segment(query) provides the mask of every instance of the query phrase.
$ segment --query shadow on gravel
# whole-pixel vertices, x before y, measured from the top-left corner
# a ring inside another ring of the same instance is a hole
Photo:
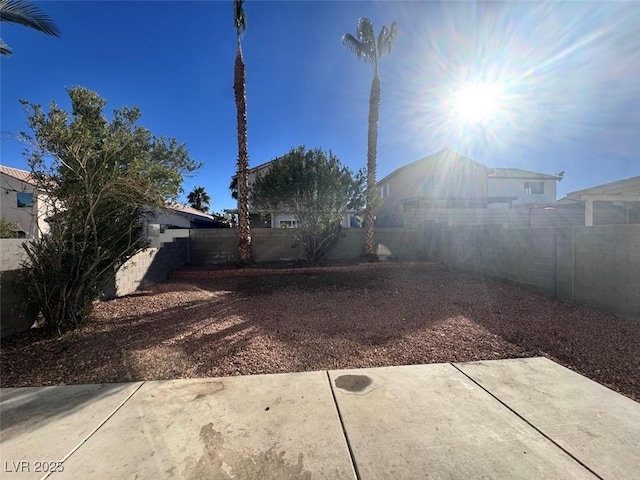
[[[490,282],[438,268],[410,269],[237,277],[158,284],[140,295],[126,297],[101,305],[103,320],[58,338],[43,338],[37,334],[25,334],[3,341],[1,353],[3,386],[112,382],[190,377],[201,377],[395,365],[466,361],[546,355],[583,374],[636,398],[640,398],[640,385],[636,374],[640,369],[640,325],[582,307],[551,300],[512,285]]]

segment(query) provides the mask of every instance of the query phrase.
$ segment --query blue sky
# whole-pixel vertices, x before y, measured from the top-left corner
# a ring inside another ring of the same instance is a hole
[[[382,101],[378,145],[378,179],[406,164],[448,146],[489,166],[522,168],[551,174],[564,170],[565,178],[558,186],[558,196],[579,189],[640,174],[640,2],[551,3],[397,2],[278,2],[249,0],[244,4],[249,26],[242,43],[247,69],[248,134],[250,166],[264,163],[300,144],[331,150],[352,169],[365,167],[368,103],[372,67],[359,61],[341,42],[342,33],[355,33],[358,17],[370,17],[376,28],[398,21],[398,35],[391,55],[381,60]],[[231,1],[168,2],[36,1],[57,22],[63,38],[52,38],[24,27],[2,24],[2,39],[14,49],[14,56],[1,59],[1,164],[27,168],[15,134],[26,126],[19,98],[47,105],[53,100],[68,107],[65,87],[80,85],[95,91],[108,100],[107,112],[125,105],[138,105],[144,115],[139,123],[157,134],[177,138],[204,167],[184,182],[185,193],[198,184],[204,186],[213,199],[212,210],[236,207],[227,190],[237,157],[235,110],[232,87],[235,40]],[[463,121],[451,108],[461,85],[468,81],[500,85],[500,110],[491,118],[476,123]]]

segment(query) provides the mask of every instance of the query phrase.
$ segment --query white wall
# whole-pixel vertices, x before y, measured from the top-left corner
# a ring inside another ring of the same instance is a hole
[[[534,204],[551,204],[556,202],[556,180],[550,179],[531,179],[493,178],[488,178],[488,194],[490,197],[501,196],[512,196],[518,199],[513,201],[513,205]],[[525,182],[544,182],[544,194],[525,194]]]
[[[171,225],[176,227],[185,228],[190,228],[190,220],[186,217],[182,215],[169,211],[163,209],[150,220],[149,224]]]

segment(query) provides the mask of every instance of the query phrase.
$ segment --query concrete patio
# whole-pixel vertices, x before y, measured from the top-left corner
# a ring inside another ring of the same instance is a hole
[[[79,478],[150,479],[163,478],[254,479],[395,479],[440,478],[453,479],[490,478],[519,479],[576,478],[627,479],[640,478],[640,404],[544,358],[521,359],[236,377],[31,388],[9,388],[0,390],[0,458],[3,478]]]

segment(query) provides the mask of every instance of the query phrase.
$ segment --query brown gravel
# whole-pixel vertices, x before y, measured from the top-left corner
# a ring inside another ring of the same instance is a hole
[[[518,287],[455,273],[438,266],[423,266],[330,273],[295,274],[171,281],[159,284],[139,293],[97,305],[94,322],[82,329],[52,339],[35,330],[2,341],[0,357],[2,387],[114,382],[269,373],[497,359],[543,355],[640,402],[640,322],[622,319],[599,311],[545,298]]]

